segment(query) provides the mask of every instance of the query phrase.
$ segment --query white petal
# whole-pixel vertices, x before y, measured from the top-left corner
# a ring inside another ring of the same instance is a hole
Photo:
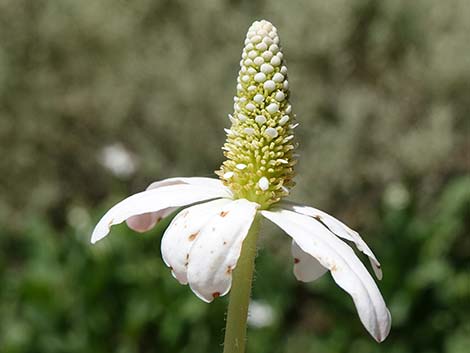
[[[128,226],[135,231],[140,232],[145,232],[151,230],[159,221],[172,213],[178,207],[161,210],[157,212],[149,213],[133,216],[126,220]],[[217,179],[196,177],[186,178],[174,177],[176,178],[168,178],[160,181],[154,182],[148,186],[146,190],[154,189],[165,186],[184,184],[208,186],[208,187],[221,189],[226,188],[221,181]]]
[[[132,216],[126,220],[128,227],[135,231],[140,232],[146,232],[151,229],[164,218],[170,214],[178,208],[170,207],[157,212],[145,213],[140,215]]]
[[[169,178],[159,181],[151,183],[147,189],[148,190],[156,188],[163,186],[175,185],[180,184],[186,184],[205,187],[220,191],[220,192],[228,195],[223,197],[232,197],[231,190],[224,185],[220,179],[203,177],[172,177],[174,178]]]
[[[328,269],[321,265],[319,261],[315,258],[309,254],[305,252],[299,247],[294,240],[292,243],[292,253],[294,260],[294,274],[296,278],[300,281],[305,282],[309,282],[314,281],[319,278],[326,273]]]
[[[391,319],[390,314],[380,293],[374,281],[364,266],[349,246],[334,235],[320,223],[310,217],[286,210],[278,210],[274,211],[260,211],[264,216],[279,226],[294,239],[301,249],[315,257],[322,265],[330,270],[333,278],[338,285],[351,295],[362,323],[373,337],[379,342],[383,341],[390,331]]]
[[[173,276],[182,284],[187,284],[187,267],[190,249],[194,244],[203,226],[215,215],[220,213],[222,207],[232,201],[228,199],[220,199],[189,207],[178,214],[172,221],[165,232],[162,239],[161,246],[162,257],[167,266],[171,268]]]
[[[221,208],[221,211],[215,216],[202,228],[196,241],[190,251],[188,270],[188,281],[191,288],[196,295],[204,301],[209,302],[218,297],[227,294],[230,289],[232,280],[232,271],[236,266],[241,250],[243,241],[247,235],[254,218],[259,205],[244,199],[239,199],[229,203]]]
[[[177,207],[209,199],[224,197],[228,195],[223,189],[197,185],[181,184],[179,185],[172,185],[160,187],[135,194],[125,199],[114,206],[105,214],[96,226],[92,235],[91,242],[94,243],[105,237],[109,232],[111,226],[118,224],[133,216],[151,212],[156,212],[171,207]]]
[[[339,220],[328,214],[322,211],[312,207],[296,204],[291,202],[283,201],[280,205],[280,207],[294,211],[298,213],[312,217],[322,223],[333,233],[339,237],[354,242],[358,250],[362,252],[369,257],[370,262],[375,274],[378,279],[382,279],[382,270],[379,262],[372,251],[356,231],[353,230]]]

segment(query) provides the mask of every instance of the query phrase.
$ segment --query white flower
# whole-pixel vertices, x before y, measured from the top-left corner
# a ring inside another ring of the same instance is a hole
[[[162,256],[167,266],[171,268],[173,276],[182,284],[188,284],[195,294],[204,301],[210,302],[215,298],[227,294],[230,289],[232,273],[236,265],[245,238],[257,212],[279,226],[293,239],[294,273],[298,280],[306,282],[315,280],[329,270],[336,283],[351,295],[363,324],[377,341],[382,341],[388,334],[390,327],[390,316],[383,299],[374,281],[354,252],[341,238],[353,242],[357,248],[368,256],[378,278],[382,276],[379,263],[370,249],[357,233],[333,217],[317,209],[283,201],[268,210],[260,210],[260,205],[245,199],[233,199],[231,190],[218,179],[193,177],[189,178],[172,178],[151,184],[146,191],[133,195],[111,208],[98,223],[92,235],[91,243],[99,241],[109,233],[110,227],[126,220],[129,226],[136,231],[145,231],[151,229],[161,217],[167,215],[179,207],[196,203],[178,213],[164,233],[161,246]]]
[[[164,233],[161,244],[162,258],[180,284],[188,284],[194,293],[206,303],[228,293],[231,287],[233,271],[236,267],[244,241],[256,216],[264,217],[279,226],[292,238],[292,252],[294,259],[294,273],[297,279],[304,282],[313,281],[329,271],[337,284],[351,295],[362,323],[377,341],[383,341],[390,331],[391,317],[377,286],[365,267],[343,239],[351,242],[369,258],[376,276],[380,279],[382,275],[379,263],[370,249],[358,234],[333,217],[315,208],[284,201],[294,183],[295,146],[292,142],[295,118],[288,100],[287,75],[276,29],[267,21],[256,21],[248,32],[242,59],[234,115],[230,115],[232,124],[227,133],[227,141],[224,148],[227,159],[217,173],[221,180],[208,178],[171,178],[151,184],[147,190],[129,197],[111,208],[99,222],[93,232],[91,242],[95,243],[108,235],[111,226],[126,221],[131,228],[141,232],[149,230],[161,219],[183,206],[187,206],[176,215]],[[263,84],[267,82],[273,82],[268,90]],[[260,71],[264,76],[263,80],[256,79]],[[252,104],[257,109],[247,109],[247,104]]]

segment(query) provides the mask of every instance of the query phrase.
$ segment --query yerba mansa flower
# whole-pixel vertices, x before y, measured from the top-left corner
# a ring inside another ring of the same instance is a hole
[[[187,206],[174,217],[164,234],[161,245],[162,258],[180,284],[188,284],[194,293],[206,303],[228,293],[232,283],[232,273],[237,265],[245,239],[255,218],[260,215],[279,226],[292,238],[292,249],[295,277],[301,281],[313,281],[329,271],[337,284],[351,295],[362,323],[377,341],[383,341],[389,333],[391,320],[389,312],[375,282],[354,252],[343,240],[350,241],[362,252],[368,256],[376,276],[380,279],[382,275],[379,262],[359,234],[331,216],[317,209],[283,200],[293,186],[295,155],[294,129],[297,125],[289,100],[289,88],[287,72],[276,28],[265,20],[254,22],[247,34],[241,60],[233,115],[229,115],[231,124],[223,150],[227,159],[216,173],[220,179],[194,177],[190,178],[172,178],[150,184],[147,190],[131,196],[112,207],[99,222],[93,232],[91,242],[95,243],[108,235],[111,226],[126,221],[131,228],[140,232],[148,231],[161,219],[183,206]]]

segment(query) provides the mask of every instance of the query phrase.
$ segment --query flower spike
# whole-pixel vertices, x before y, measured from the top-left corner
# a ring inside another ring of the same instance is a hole
[[[295,145],[292,141],[294,137],[295,118],[289,100],[289,90],[287,76],[287,71],[280,46],[277,30],[269,21],[255,21],[248,31],[245,41],[237,84],[237,94],[234,98],[234,114],[229,116],[232,123],[231,128],[227,130],[227,140],[223,149],[227,159],[217,173],[225,184],[233,191],[235,198],[244,198],[260,204],[265,209],[288,194],[289,190],[294,184],[293,180],[296,161],[293,156]]]

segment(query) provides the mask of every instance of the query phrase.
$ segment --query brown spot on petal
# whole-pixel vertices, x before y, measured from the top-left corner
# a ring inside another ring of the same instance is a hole
[[[224,240],[223,245],[227,245],[227,242],[225,241]]]
[[[198,230],[197,232],[190,234],[190,236],[188,238],[189,241],[194,241],[197,236],[198,236],[199,232]]]
[[[231,275],[232,271],[233,271],[232,266],[228,265],[230,266],[227,266],[227,271],[225,272],[229,275]]]
[[[294,258],[294,264],[298,264],[300,261],[300,259],[296,258]]]
[[[336,265],[333,265],[330,270],[332,272],[338,271],[337,270],[337,269]]]
[[[229,212],[230,211],[221,211],[220,214],[221,217],[225,217]]]
[[[316,215],[312,217],[321,222],[322,221],[322,217],[321,219],[320,215]]]
[[[160,222],[163,218],[160,216],[158,218],[157,216],[156,223]]]
[[[212,293],[213,298],[215,299],[219,297],[220,297],[221,293],[219,292],[216,292]]]

